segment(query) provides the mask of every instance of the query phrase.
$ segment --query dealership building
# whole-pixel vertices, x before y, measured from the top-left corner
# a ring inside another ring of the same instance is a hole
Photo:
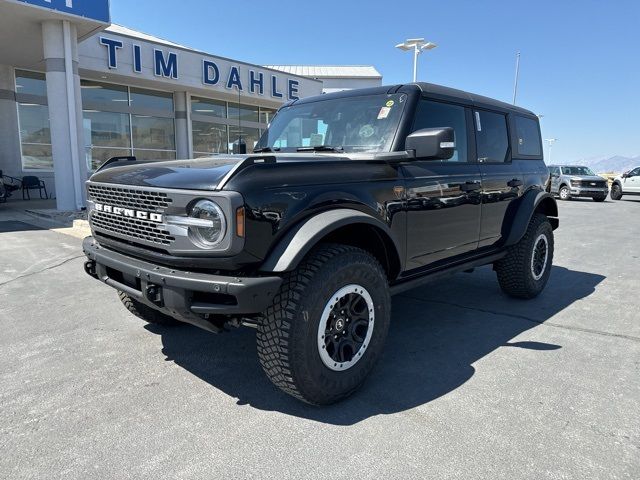
[[[0,171],[12,177],[36,176],[45,182],[50,195],[55,197],[59,210],[77,210],[85,205],[84,182],[95,168],[111,157],[133,155],[143,159],[169,159],[198,157],[228,152],[240,136],[251,149],[277,108],[287,101],[337,90],[380,85],[382,78],[375,68],[368,66],[300,66],[282,65],[260,66],[195,50],[111,23],[108,0],[0,0]]]

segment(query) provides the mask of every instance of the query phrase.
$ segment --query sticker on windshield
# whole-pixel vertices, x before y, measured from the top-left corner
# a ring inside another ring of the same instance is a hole
[[[372,136],[375,132],[374,128],[370,125],[368,124],[362,126],[359,131],[359,136],[362,138],[368,138]]]
[[[396,103],[392,100],[388,100],[390,101],[387,101],[386,106],[387,107],[391,107]]]
[[[389,116],[391,109],[390,107],[382,107],[377,117],[378,120],[385,119]]]

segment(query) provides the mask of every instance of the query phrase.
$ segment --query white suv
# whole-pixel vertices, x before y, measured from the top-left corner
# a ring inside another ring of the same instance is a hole
[[[623,195],[640,195],[640,167],[636,167],[630,171],[619,176],[614,179],[610,195],[612,200],[620,200]]]

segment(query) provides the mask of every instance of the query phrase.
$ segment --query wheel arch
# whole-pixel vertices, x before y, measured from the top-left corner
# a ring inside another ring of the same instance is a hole
[[[261,266],[260,271],[278,273],[294,270],[302,260],[316,245],[327,242],[344,244],[361,248],[372,254],[381,264],[385,270],[389,279],[393,279],[398,276],[402,268],[398,245],[391,234],[387,225],[374,217],[363,212],[351,209],[336,209],[320,213],[297,224],[277,243]]]
[[[558,206],[554,197],[549,193],[542,191],[530,191],[523,196],[519,203],[512,211],[507,213],[505,220],[506,224],[511,224],[505,236],[505,246],[510,246],[516,244],[525,234],[530,221],[534,214],[539,213],[548,217],[554,231],[559,227],[558,210]]]

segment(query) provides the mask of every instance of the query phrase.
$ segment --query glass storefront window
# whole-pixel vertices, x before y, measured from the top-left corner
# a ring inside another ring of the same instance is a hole
[[[208,122],[192,121],[193,143],[193,147],[194,153],[201,154],[227,153],[227,146],[228,142],[227,131],[227,126]]]
[[[175,136],[174,119],[136,115],[132,115],[132,131],[133,149],[175,150]]]
[[[116,85],[97,82],[85,80],[81,80],[81,89],[82,101],[84,105],[91,103],[98,103],[107,104],[114,103],[121,106],[127,106],[129,101],[128,90],[126,86]]]
[[[269,124],[271,121],[277,110],[265,108],[260,107],[260,123],[267,124]]]
[[[227,118],[227,107],[226,102],[209,99],[200,98],[192,96],[191,103],[192,114],[199,115],[203,115],[222,118]]]
[[[47,97],[46,80],[45,74],[41,73],[16,70],[16,92],[19,94],[26,94],[39,96],[43,97]]]
[[[141,109],[148,109],[160,111],[165,111],[172,114],[174,110],[173,98],[173,94],[166,92],[162,92],[131,87],[130,90],[130,100],[132,108]]]
[[[22,143],[28,143],[51,144],[51,140],[49,118],[49,111],[47,105],[29,104],[22,103],[18,105],[20,121],[20,133]]]
[[[37,144],[22,144],[22,168],[25,170],[42,170],[49,171],[53,169],[52,149],[51,145]]]
[[[233,152],[233,143],[241,137],[245,141],[247,148],[248,153],[252,152],[255,146],[260,138],[260,130],[256,128],[243,127],[240,129],[236,126],[230,126],[229,129],[229,145],[228,143],[229,152]]]
[[[51,170],[53,166],[49,114],[48,106],[44,105],[26,103],[18,104],[20,136],[22,155],[22,165],[24,170]]]
[[[131,139],[130,118],[128,114],[94,111],[84,111],[85,145],[92,147],[130,147],[131,143]]]
[[[146,150],[138,149],[133,151],[133,155],[139,159],[146,160],[176,160],[176,151],[168,151],[150,150]]]
[[[259,122],[259,108],[254,106],[250,106],[241,104],[239,109],[237,103],[229,103],[229,118],[232,119],[237,120],[238,118],[242,121],[255,122]]]

